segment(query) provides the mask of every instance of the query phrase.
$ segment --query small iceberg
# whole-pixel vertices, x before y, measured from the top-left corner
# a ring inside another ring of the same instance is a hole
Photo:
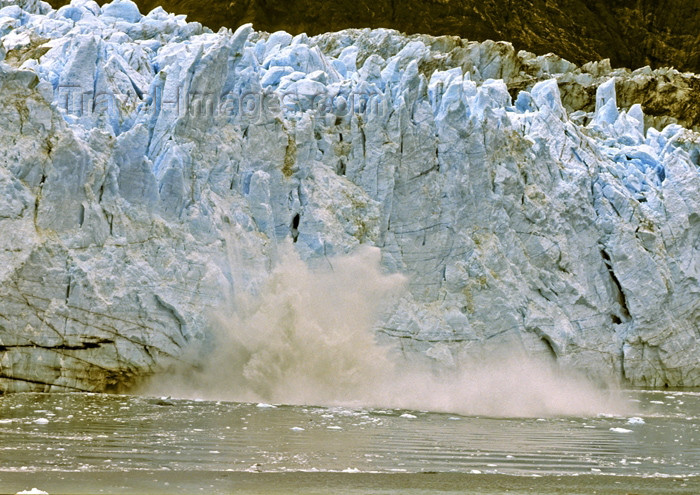
[[[610,428],[610,431],[618,433],[631,433],[634,431],[629,429],[624,428],[614,427],[615,428]]]

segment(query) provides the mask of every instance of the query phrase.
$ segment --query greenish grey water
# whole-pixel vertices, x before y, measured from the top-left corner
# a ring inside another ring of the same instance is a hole
[[[0,397],[0,494],[36,487],[51,493],[422,493],[460,491],[469,487],[467,493],[700,493],[700,393],[685,391],[637,391],[624,393],[640,410],[633,418],[602,414],[587,418],[489,418],[417,411],[331,407],[285,406],[92,394],[14,394]]]

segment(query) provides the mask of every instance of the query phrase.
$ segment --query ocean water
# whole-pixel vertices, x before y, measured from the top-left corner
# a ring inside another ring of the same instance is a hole
[[[51,493],[426,493],[439,492],[498,493],[700,493],[700,391],[624,391],[621,397],[636,409],[635,416],[605,414],[583,417],[496,418],[400,409],[294,406],[154,397],[93,394],[13,394],[0,397],[0,494],[35,488]]]

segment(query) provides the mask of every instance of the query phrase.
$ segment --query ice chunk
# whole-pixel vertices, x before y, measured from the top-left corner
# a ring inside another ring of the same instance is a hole
[[[81,20],[84,14],[84,10],[77,7],[73,5],[68,5],[63,7],[62,7],[57,11],[57,15],[66,19],[68,19],[74,22],[77,22]]]
[[[634,431],[632,430],[619,427],[614,427],[609,429],[610,431],[618,433],[631,433]]]
[[[488,79],[479,87],[472,105],[470,105],[471,114],[474,119],[481,120],[484,118],[484,113],[487,108],[496,109],[501,109],[510,106],[512,101],[506,85],[502,80],[498,80]]]
[[[357,60],[359,49],[357,46],[352,45],[344,48],[341,52],[338,58],[339,61],[342,62],[349,74],[357,71]]]
[[[17,5],[10,5],[0,9],[0,20],[4,17],[16,19],[16,20],[20,18],[23,14],[23,10]]]
[[[294,72],[294,69],[292,67],[284,66],[275,66],[267,70],[262,78],[261,77],[260,83],[263,88],[270,86],[274,86],[278,85],[283,77],[288,75]]]
[[[550,79],[538,83],[534,86],[531,92],[532,98],[539,109],[547,108],[555,118],[565,121],[568,117],[561,101],[561,97],[557,81],[556,79]],[[521,101],[520,105],[522,106],[527,102]]]
[[[633,120],[636,124],[636,131],[643,137],[645,133],[644,113],[641,104],[636,103],[628,110],[627,114],[629,118]]]
[[[599,125],[613,125],[617,119],[619,114],[617,106],[615,83],[615,78],[613,77],[598,87],[596,91],[596,102],[594,122]]]
[[[136,23],[140,20],[142,16],[136,4],[130,0],[113,0],[112,2],[103,6],[102,11],[103,16],[106,16],[124,20],[130,23]]]
[[[531,94],[526,91],[520,91],[516,99],[515,106],[518,111],[522,113],[535,111],[537,108],[534,100]]]

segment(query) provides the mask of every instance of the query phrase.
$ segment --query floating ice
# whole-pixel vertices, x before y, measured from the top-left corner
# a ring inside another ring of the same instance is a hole
[[[614,427],[609,429],[610,431],[618,433],[631,433],[634,431],[632,430],[618,427]]]

